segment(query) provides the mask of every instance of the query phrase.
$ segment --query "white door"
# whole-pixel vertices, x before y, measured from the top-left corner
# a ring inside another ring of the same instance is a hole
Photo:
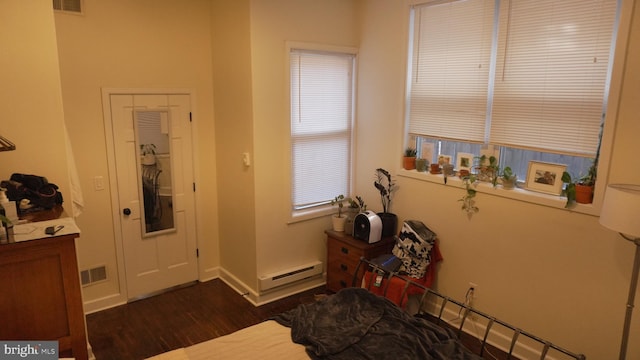
[[[132,299],[164,289],[196,280],[198,276],[194,193],[190,111],[190,94],[153,94],[149,95],[109,94],[114,157],[117,182],[117,197],[119,204],[123,260],[127,287],[127,298]]]

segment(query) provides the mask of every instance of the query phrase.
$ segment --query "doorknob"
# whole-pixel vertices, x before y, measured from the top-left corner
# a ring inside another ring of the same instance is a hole
[[[129,215],[131,214],[131,210],[128,208],[124,208],[123,210],[123,214],[128,216]]]

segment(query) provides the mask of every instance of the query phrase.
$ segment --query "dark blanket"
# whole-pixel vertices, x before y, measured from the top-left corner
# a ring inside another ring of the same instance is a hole
[[[426,320],[407,314],[390,301],[361,288],[347,288],[314,303],[298,305],[298,307],[272,318],[281,324],[291,328],[292,340],[305,346],[308,354],[313,359],[394,359],[446,359],[481,360],[481,358],[468,351],[456,338],[454,334]]]

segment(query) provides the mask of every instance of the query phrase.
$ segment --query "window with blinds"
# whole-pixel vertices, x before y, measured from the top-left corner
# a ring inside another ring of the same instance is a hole
[[[414,135],[440,139],[491,144],[504,147],[580,157],[593,157],[597,150],[606,102],[615,35],[617,0],[467,0],[463,1],[434,1],[414,7],[409,102],[409,132]]]
[[[355,54],[299,49],[290,49],[290,62],[291,141],[292,211],[302,210],[326,204],[340,194],[349,195],[351,188],[352,158],[352,140]]]
[[[483,0],[467,0],[421,6],[414,9],[414,43],[413,47],[410,101],[410,120],[409,133],[444,138],[481,142],[485,142],[485,127],[489,86],[488,86],[494,23],[493,1]]]

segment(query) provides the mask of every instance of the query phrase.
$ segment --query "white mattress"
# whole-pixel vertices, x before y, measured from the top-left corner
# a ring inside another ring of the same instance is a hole
[[[308,360],[304,346],[292,342],[290,329],[281,325],[274,321],[269,320],[224,336],[185,348],[178,349],[149,358],[153,360],[194,360],[217,359],[232,360],[261,359],[294,360],[303,359]]]

